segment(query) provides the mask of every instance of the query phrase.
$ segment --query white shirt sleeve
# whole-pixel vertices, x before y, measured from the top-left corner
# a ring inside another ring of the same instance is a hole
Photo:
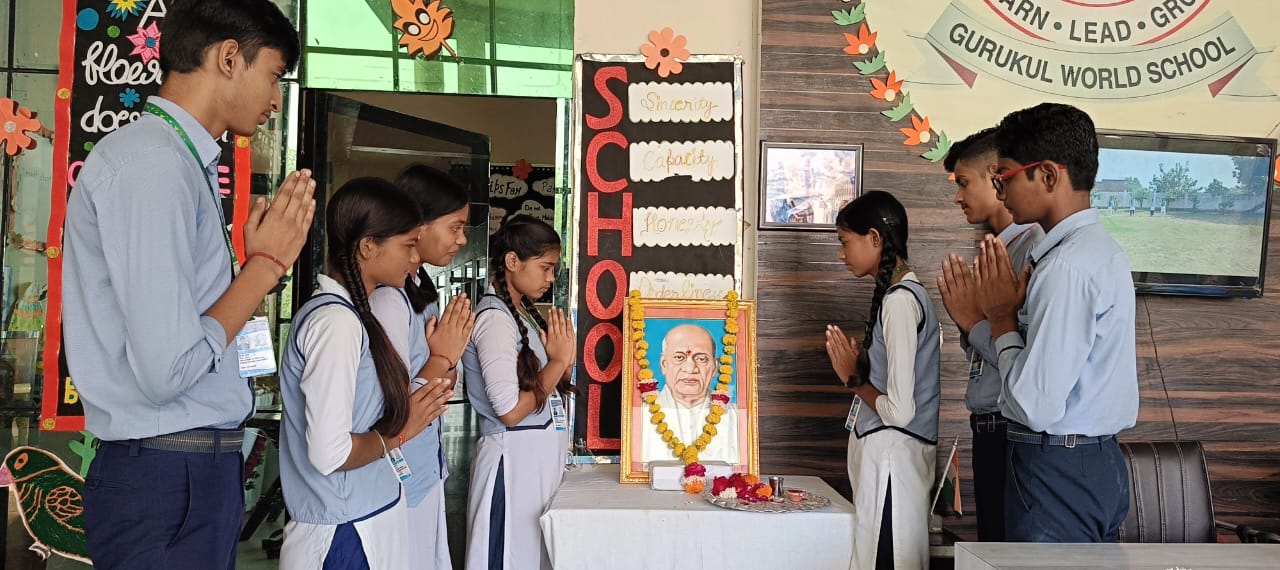
[[[914,386],[915,382],[914,369],[918,340],[917,327],[925,315],[911,290],[899,289],[885,296],[882,311],[882,324],[887,354],[887,390],[884,396],[876,399],[876,409],[885,425],[904,428],[913,419],[915,411]]]
[[[519,334],[514,323],[508,314],[495,309],[481,312],[477,315],[472,338],[475,344],[484,384],[484,388],[496,415],[502,416],[512,411],[518,403],[519,395],[519,384],[517,374],[517,359],[520,349]]]
[[[306,363],[299,384],[305,400],[306,436],[309,460],[320,473],[326,476],[335,471],[349,458],[352,447],[352,419],[357,377],[362,349],[362,326],[357,316],[348,308],[335,305],[316,309],[309,318],[302,333],[301,350]]]
[[[376,288],[369,298],[371,310],[383,328],[392,346],[404,364],[411,377],[419,371],[407,369],[410,367],[410,308],[405,297],[400,289],[384,286]]]

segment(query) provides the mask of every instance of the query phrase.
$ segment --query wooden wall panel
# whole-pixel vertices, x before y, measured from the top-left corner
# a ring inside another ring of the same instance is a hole
[[[1218,519],[1280,530],[1280,349],[1280,246],[1270,248],[1267,297],[1250,301],[1141,296],[1137,308],[1137,351],[1141,404],[1138,425],[1121,436],[1130,441],[1183,439],[1205,441]],[[939,461],[944,461],[953,438],[960,437],[963,502],[973,508],[968,418],[964,403],[966,363],[934,285],[942,258],[952,251],[971,258],[983,232],[968,225],[952,203],[953,188],[941,166],[918,157],[926,148],[904,146],[897,126],[879,113],[887,107],[869,95],[871,84],[842,52],[841,29],[832,23],[831,10],[856,5],[822,0],[761,0],[760,138],[771,142],[860,143],[865,149],[863,190],[889,190],[909,208],[911,265],[928,287],[945,326]],[[761,453],[762,471],[822,475],[840,489],[848,490],[845,460],[848,434],[842,424],[852,397],[835,381],[822,346],[824,325],[833,322],[860,336],[873,286],[869,279],[854,280],[836,258],[835,232],[760,231],[757,254]],[[946,522],[950,529],[967,538],[976,538],[972,516]],[[1280,224],[1274,224],[1270,237],[1280,237]]]

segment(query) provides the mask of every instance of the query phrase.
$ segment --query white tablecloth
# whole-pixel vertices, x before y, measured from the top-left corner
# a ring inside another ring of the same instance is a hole
[[[556,569],[714,569],[739,570],[752,568],[804,570],[847,569],[852,554],[853,506],[818,477],[785,476],[784,487],[803,489],[829,498],[832,504],[819,510],[785,514],[753,513],[720,508],[697,496],[675,491],[652,491],[647,485],[619,484],[617,465],[587,465],[568,472],[561,488],[540,520],[545,542]]]

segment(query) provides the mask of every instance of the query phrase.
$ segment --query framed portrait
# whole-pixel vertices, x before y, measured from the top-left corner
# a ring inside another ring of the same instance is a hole
[[[840,208],[860,195],[862,176],[863,148],[859,145],[781,143],[762,141],[759,184],[761,189],[760,204],[760,228],[831,230]]]
[[[676,460],[673,441],[666,441],[658,424],[665,425],[675,440],[686,445],[694,443],[703,433],[714,433],[699,457],[700,461],[725,461],[737,472],[759,472],[755,351],[756,340],[754,303],[739,299],[735,316],[729,316],[728,301],[638,299],[643,327],[637,327],[631,302],[626,304],[624,319],[628,330],[623,336],[623,380],[621,481],[628,484],[649,482],[649,462]],[[656,381],[656,403],[662,416],[656,423],[651,405],[644,402],[640,388]],[[724,412],[708,431],[710,410],[727,396]],[[727,390],[716,391],[722,373],[729,374]]]

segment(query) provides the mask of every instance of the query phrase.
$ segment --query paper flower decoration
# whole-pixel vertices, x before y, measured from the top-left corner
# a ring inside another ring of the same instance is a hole
[[[870,94],[879,99],[889,102],[894,101],[901,92],[903,81],[896,78],[896,72],[891,71],[885,81],[883,82],[876,78],[871,78],[871,82],[873,89]]]
[[[119,94],[119,102],[127,108],[132,108],[141,101],[141,96],[134,88],[127,88]]]
[[[0,97],[0,143],[8,155],[15,156],[24,150],[30,150],[36,146],[36,141],[27,133],[38,132],[41,128],[41,124],[34,116],[30,109],[22,106],[12,99]]]
[[[131,16],[136,15],[141,12],[144,6],[142,0],[110,0],[107,9],[108,14],[120,20],[124,20]]]
[[[899,129],[908,138],[902,144],[912,146],[924,143],[928,143],[931,137],[929,120],[926,116],[922,119],[914,115],[910,117],[914,127],[904,127]]]
[[[402,32],[398,45],[405,47],[410,57],[421,53],[424,58],[431,58],[438,54],[442,47],[446,49],[456,61],[457,55],[453,48],[445,41],[451,36],[454,25],[451,9],[440,5],[440,0],[427,3],[423,0],[391,0],[392,9],[398,18],[394,26]]]
[[[513,167],[513,176],[522,180],[527,180],[533,169],[532,165],[526,159],[519,159]]]
[[[648,34],[649,42],[641,46],[641,51],[646,59],[645,64],[648,69],[657,69],[658,75],[665,78],[673,74],[679,74],[683,69],[682,61],[687,60],[691,54],[686,48],[687,38],[682,35],[675,35],[671,28],[667,27],[660,31],[654,30]]]
[[[846,33],[843,34],[848,44],[844,49],[844,52],[850,55],[866,55],[875,44],[877,33],[871,32],[864,22],[860,27],[857,35]]]
[[[144,64],[149,63],[151,60],[159,58],[161,33],[154,21],[145,28],[139,28],[136,34],[127,36],[134,46],[134,48],[129,55],[139,55]]]

